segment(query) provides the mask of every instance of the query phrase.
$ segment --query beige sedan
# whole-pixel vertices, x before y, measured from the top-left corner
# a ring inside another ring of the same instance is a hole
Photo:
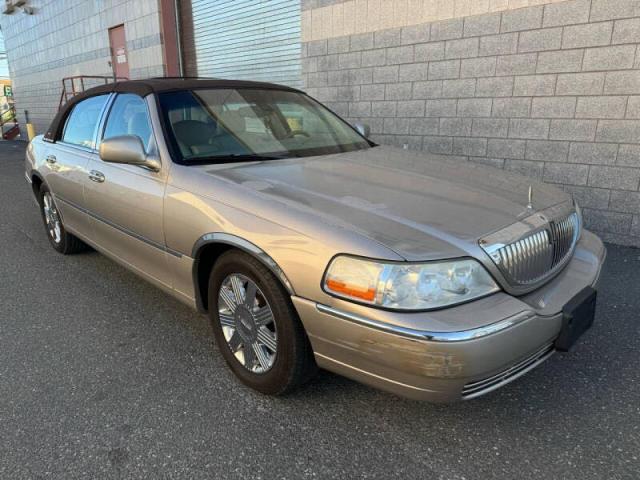
[[[487,393],[523,375],[558,351],[567,351],[594,321],[597,282],[606,253],[601,240],[583,228],[579,206],[562,190],[495,169],[378,145],[368,140],[366,126],[353,127],[299,90],[271,84],[222,80],[156,79],[116,83],[89,90],[71,100],[60,112],[45,135],[36,137],[27,149],[25,174],[37,199],[51,246],[60,253],[70,254],[91,246],[210,318],[218,347],[233,372],[247,385],[266,394],[282,394],[307,381],[319,367],[407,397],[437,401],[468,399]]]

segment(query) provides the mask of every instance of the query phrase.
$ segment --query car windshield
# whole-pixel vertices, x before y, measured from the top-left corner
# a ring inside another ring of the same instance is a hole
[[[161,93],[159,99],[169,137],[180,162],[187,164],[218,163],[247,160],[285,158],[339,153],[369,148],[372,144],[359,134],[343,120],[306,95],[292,91],[271,89],[219,88]]]

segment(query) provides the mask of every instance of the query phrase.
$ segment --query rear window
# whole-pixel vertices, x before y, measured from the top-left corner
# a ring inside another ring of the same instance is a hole
[[[63,142],[88,148],[95,149],[95,137],[97,125],[99,121],[101,113],[108,98],[108,95],[99,95],[82,101],[75,105],[66,122],[62,139]]]

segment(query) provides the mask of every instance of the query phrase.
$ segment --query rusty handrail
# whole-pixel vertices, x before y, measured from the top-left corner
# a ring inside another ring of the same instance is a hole
[[[113,82],[129,80],[127,77],[101,76],[95,75],[78,75],[76,76],[64,77],[62,80],[62,90],[59,103],[59,109],[71,98],[79,93],[83,92],[85,89],[85,80],[102,80],[104,85]],[[79,89],[76,89],[76,81],[80,81]],[[70,87],[68,90],[68,82]]]
[[[0,112],[0,137],[3,139],[8,139],[10,132],[18,127],[18,122],[16,114],[15,105],[11,105],[11,106],[2,112]],[[5,133],[4,127],[11,122],[14,124]],[[10,115],[5,121],[4,117],[8,112]]]
[[[1,112],[0,113],[0,126],[2,126],[11,121],[15,121],[16,117],[15,107],[13,106],[12,106]],[[4,118],[7,113],[11,113],[11,116],[5,120]]]

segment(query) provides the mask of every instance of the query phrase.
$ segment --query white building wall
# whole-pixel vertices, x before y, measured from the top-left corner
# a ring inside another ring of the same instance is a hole
[[[8,63],[6,57],[6,50],[4,44],[4,38],[0,30],[0,79],[4,79],[9,78]]]
[[[58,109],[62,87],[61,78],[79,75],[113,75],[110,65],[109,28],[124,24],[127,41],[128,58],[131,78],[162,76],[164,72],[159,5],[158,0],[29,0],[28,5],[34,9],[33,15],[28,15],[19,10],[9,15],[0,15],[0,26],[3,32],[8,55],[10,75],[13,82],[15,100],[20,122],[24,124],[24,111],[28,110],[30,119],[38,133],[43,133]]]

